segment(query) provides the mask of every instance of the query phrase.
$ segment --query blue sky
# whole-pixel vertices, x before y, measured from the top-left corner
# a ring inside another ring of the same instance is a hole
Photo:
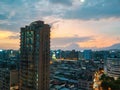
[[[0,48],[8,49],[11,48],[15,49],[19,49],[19,37],[20,27],[22,27],[26,25],[28,25],[32,22],[38,20],[42,20],[51,25],[52,26],[51,31],[51,48],[53,49],[57,49],[59,48],[64,49],[68,49],[68,47],[72,49],[92,48],[96,48],[107,47],[120,42],[120,0],[1,0],[0,3],[1,8],[0,9],[0,38]],[[58,42],[59,39],[59,44]]]

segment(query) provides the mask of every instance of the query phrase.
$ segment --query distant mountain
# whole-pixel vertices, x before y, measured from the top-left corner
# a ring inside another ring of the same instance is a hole
[[[81,49],[79,45],[77,44],[73,43],[64,48],[66,50],[74,50],[72,49],[76,50],[80,50]]]
[[[79,50],[92,49],[94,51],[95,50],[99,51],[100,50],[105,50],[118,49],[120,50],[120,43],[117,43],[112,45],[108,47],[101,48],[93,47],[89,48],[91,47],[81,47],[77,44],[73,43],[65,47],[57,47],[58,49],[65,50],[74,50],[72,49],[76,50],[80,51]],[[51,48],[54,50],[56,50],[56,48]]]
[[[120,43],[116,43],[118,44],[114,44],[111,46],[103,48],[101,48],[105,50],[116,49],[120,49]]]

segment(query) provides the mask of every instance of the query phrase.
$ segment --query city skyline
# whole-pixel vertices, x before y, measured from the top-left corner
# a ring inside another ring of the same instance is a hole
[[[97,1],[95,0],[45,0],[28,0],[30,1],[26,0],[12,1],[7,0],[3,1],[0,1],[1,8],[0,9],[1,10],[0,17],[0,49],[19,49],[20,42],[19,41],[19,29],[21,26],[28,25],[30,22],[38,20],[42,20],[51,25],[51,49],[71,49],[69,48],[76,49],[88,49],[86,48],[96,49],[106,47],[108,47],[114,44],[120,43],[120,35],[119,37],[120,31],[120,21],[119,23],[120,17],[120,11],[119,13],[120,7],[119,8],[120,1],[118,0],[110,0],[112,1],[104,0]]]

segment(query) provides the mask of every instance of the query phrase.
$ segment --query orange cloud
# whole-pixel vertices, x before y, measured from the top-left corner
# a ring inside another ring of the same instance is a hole
[[[88,47],[89,48],[94,47],[101,48],[110,46],[114,44],[119,43],[119,40],[118,40],[113,37],[112,37],[98,36],[94,38],[96,39],[95,40],[85,41],[87,42],[77,43],[81,46],[79,47]]]
[[[11,39],[8,37],[13,36],[18,34],[18,33],[7,31],[0,31],[0,48],[3,49],[19,49],[19,39]]]
[[[118,31],[116,27],[120,27],[116,25],[118,24],[116,24],[114,23],[114,26],[113,23],[113,22],[117,22],[113,20],[112,21],[110,20],[106,21],[108,20],[94,21],[87,21],[71,20],[65,20],[61,22],[58,22],[58,23],[54,25],[54,29],[51,30],[51,34],[52,38],[54,38],[59,37],[57,38],[64,37],[74,37],[72,36],[79,37],[84,37],[88,36],[89,38],[89,36],[94,38],[95,39],[83,42],[77,42],[77,45],[78,43],[80,47],[88,47],[90,48],[95,47],[99,48],[106,47],[110,46],[116,43],[120,43],[119,39],[115,39],[117,38],[120,38],[119,33],[120,32],[118,28]]]

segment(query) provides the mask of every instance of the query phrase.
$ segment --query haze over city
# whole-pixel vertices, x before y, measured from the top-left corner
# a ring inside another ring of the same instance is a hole
[[[117,44],[119,48],[120,38],[120,13],[120,9],[119,4],[120,6],[120,0],[12,0],[14,1],[8,0],[2,0],[0,3],[1,8],[0,9],[0,49],[19,49],[19,42],[20,44],[19,37],[20,27],[25,26],[23,25],[28,25],[30,22],[38,20],[42,20],[51,25],[51,49],[61,49],[65,50],[70,49],[75,49],[79,50],[92,48],[90,49],[97,49],[102,48],[109,47],[115,44]]]

